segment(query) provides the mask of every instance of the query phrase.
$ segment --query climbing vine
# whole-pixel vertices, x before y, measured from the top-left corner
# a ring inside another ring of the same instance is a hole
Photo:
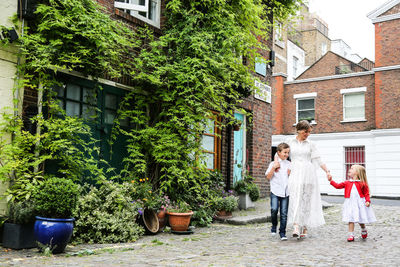
[[[31,134],[35,145],[34,156],[42,155],[43,161],[34,162],[40,165],[49,156],[48,149],[41,146],[49,136],[70,140],[70,135],[60,135],[67,119],[57,104],[54,89],[59,71],[75,71],[92,77],[95,81],[103,77],[129,77],[137,91],[128,93],[120,107],[113,132],[114,141],[121,134],[128,137],[127,145],[128,155],[123,159],[125,168],[114,176],[126,181],[136,177],[149,177],[155,186],[174,199],[185,198],[193,203],[201,201],[205,189],[202,185],[208,175],[202,160],[201,136],[206,128],[206,117],[218,121],[218,128],[234,123],[234,112],[244,97],[253,91],[254,78],[251,74],[257,52],[261,49],[266,49],[260,41],[268,38],[272,21],[268,21],[274,12],[282,18],[292,14],[300,1],[280,0],[263,1],[259,0],[207,0],[203,1],[185,0],[170,0],[166,2],[166,22],[161,36],[156,37],[150,27],[133,28],[114,20],[93,0],[43,0],[37,7],[34,20],[30,22],[19,44],[24,63],[19,66],[23,82],[22,87],[35,89],[44,99],[39,98],[38,107],[43,106],[46,112],[40,112],[33,120],[41,131]],[[87,157],[92,159],[81,166],[92,172],[99,168],[90,155],[97,153],[95,141],[86,143],[78,141],[79,147],[90,149],[80,154],[75,151],[68,155],[75,155],[81,159]],[[120,125],[120,120],[129,120],[132,126],[128,129]],[[68,118],[78,124],[84,129],[85,122],[79,118]],[[101,88],[100,84],[94,92],[95,96]],[[248,64],[242,64],[245,57]],[[67,157],[66,162],[73,160]],[[84,170],[75,173],[83,174]]]

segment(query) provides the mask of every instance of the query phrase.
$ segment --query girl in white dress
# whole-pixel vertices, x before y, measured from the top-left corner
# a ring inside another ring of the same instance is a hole
[[[351,242],[354,241],[354,224],[359,223],[361,227],[361,238],[366,239],[368,235],[365,224],[375,222],[376,218],[372,209],[370,206],[370,199],[369,188],[365,168],[360,165],[352,165],[349,170],[348,175],[351,179],[338,184],[331,179],[328,178],[331,185],[338,189],[345,188],[345,201],[343,205],[342,220],[348,223],[349,232],[347,241]]]
[[[288,225],[293,224],[293,237],[300,238],[307,236],[307,229],[311,227],[317,227],[325,223],[323,215],[320,191],[316,170],[319,166],[326,172],[328,179],[332,177],[326,166],[321,160],[320,156],[314,143],[307,139],[311,132],[312,128],[308,121],[303,120],[296,125],[297,135],[296,137],[286,141],[290,147],[290,157],[292,165],[292,169],[289,178],[288,188],[290,197],[289,201],[288,218]]]

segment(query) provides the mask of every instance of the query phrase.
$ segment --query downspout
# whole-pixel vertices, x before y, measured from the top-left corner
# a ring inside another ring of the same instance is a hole
[[[231,145],[232,137],[232,127],[233,126],[229,125],[227,127],[227,165],[226,180],[226,184],[227,190],[230,190],[231,188],[231,153],[232,149]]]

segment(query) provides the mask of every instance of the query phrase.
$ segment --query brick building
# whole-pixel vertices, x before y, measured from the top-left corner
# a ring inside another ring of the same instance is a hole
[[[400,151],[400,42],[400,0],[391,0],[367,15],[375,26],[375,66],[367,59],[362,60],[360,64],[356,64],[337,54],[329,52],[311,66],[294,81],[286,81],[285,75],[279,74],[274,77],[272,97],[273,109],[273,126],[272,147],[276,146],[288,136],[295,134],[295,124],[302,119],[309,119],[313,126],[313,132],[309,139],[315,141],[325,162],[336,180],[345,179],[348,168],[355,163],[366,166],[369,183],[371,187],[372,195],[386,197],[400,197],[400,169],[399,165]],[[323,172],[319,171],[321,193],[341,194],[329,185]]]
[[[228,186],[233,186],[234,181],[242,179],[246,172],[253,176],[260,188],[263,196],[268,190],[268,184],[264,175],[265,167],[270,160],[271,136],[272,132],[271,121],[271,88],[266,85],[271,83],[271,67],[266,63],[270,58],[269,51],[260,51],[259,56],[262,60],[256,63],[254,74],[261,82],[256,84],[260,89],[259,94],[247,96],[241,106],[253,115],[251,120],[242,114],[236,112],[235,117],[243,122],[240,130],[235,131],[229,126],[220,133],[214,123],[212,133],[203,135],[203,146],[209,153],[205,164],[211,169],[220,169],[227,182]],[[148,25],[153,31],[155,35],[160,35],[165,21],[164,12],[166,1],[162,0],[129,1],[121,0],[97,0],[113,18],[124,22],[132,28]],[[107,144],[113,121],[119,103],[127,91],[134,90],[129,81],[124,79],[112,80],[106,78],[100,79],[103,89],[98,98],[98,109],[102,111],[100,120],[102,124],[93,135],[100,139],[104,158],[113,166],[118,168],[122,161],[111,157],[106,152],[110,150]],[[86,89],[94,86],[94,82],[80,73],[72,72],[62,72],[59,77],[65,85],[64,89],[59,91],[59,98],[68,115],[75,116],[82,116],[85,104],[84,93]],[[6,68],[10,74],[6,77],[2,77],[0,84],[0,95],[6,94],[7,98],[1,98],[1,106],[11,106],[13,96],[11,92],[12,84],[16,68],[16,60],[10,52],[5,59],[12,59],[12,61],[3,60],[4,51],[0,50],[0,69]],[[23,93],[23,115],[26,121],[36,113],[37,97],[36,91],[26,89]],[[17,0],[6,0],[8,9],[2,9],[2,18],[8,18],[17,12]],[[116,141],[113,150],[121,152],[124,148]],[[134,10],[130,9],[129,3],[137,3]],[[272,47],[271,39],[265,41],[268,47]],[[146,11],[141,5],[146,2]],[[28,5],[36,1],[27,1]],[[124,153],[115,153],[122,157]],[[1,75],[7,73],[2,71]],[[5,82],[7,77],[7,88]]]

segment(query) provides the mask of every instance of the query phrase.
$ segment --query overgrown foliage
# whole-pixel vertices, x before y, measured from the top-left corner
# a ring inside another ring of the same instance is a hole
[[[105,243],[132,242],[136,240],[144,233],[144,229],[137,224],[134,219],[138,214],[138,207],[133,201],[131,197],[132,193],[132,186],[129,184],[119,184],[109,181],[104,183],[98,190],[96,187],[91,187],[90,190],[79,198],[77,208],[73,214],[76,220],[73,238],[74,242],[83,243]]]
[[[20,48],[24,63],[20,65],[18,77],[24,77],[18,85],[39,91],[38,115],[33,121],[37,126],[37,131],[31,135],[23,130],[20,121],[18,130],[12,122],[7,128],[10,132],[21,131],[13,137],[13,150],[8,159],[17,157],[21,166],[24,162],[22,154],[26,152],[29,164],[17,177],[29,179],[20,183],[20,187],[34,185],[43,178],[44,163],[51,158],[58,157],[62,167],[59,172],[70,178],[79,179],[89,176],[104,177],[103,171],[96,161],[94,154],[99,152],[93,139],[88,135],[89,142],[81,142],[80,133],[89,133],[82,119],[69,118],[58,108],[53,91],[56,84],[57,73],[61,71],[77,71],[85,75],[90,75],[96,80],[102,77],[130,77],[137,91],[127,94],[119,110],[113,133],[114,140],[121,134],[128,137],[128,156],[124,158],[124,170],[114,177],[124,181],[148,177],[153,186],[172,199],[185,201],[198,209],[198,214],[204,214],[209,220],[211,212],[209,197],[215,190],[203,163],[204,154],[201,145],[201,136],[206,129],[207,120],[216,121],[215,127],[224,127],[235,122],[234,113],[243,98],[253,91],[254,78],[251,74],[257,52],[261,49],[266,49],[260,41],[268,38],[268,28],[271,24],[271,11],[282,17],[291,13],[298,1],[282,0],[263,1],[259,0],[210,1],[178,0],[167,0],[165,14],[167,19],[161,36],[156,36],[148,27],[133,29],[114,20],[92,0],[42,0],[37,8],[36,17],[21,39]],[[129,120],[132,127],[126,128],[119,124],[119,120]],[[3,174],[15,172],[14,166],[4,170]],[[29,197],[30,189],[25,187],[24,195],[18,197]],[[123,232],[124,241],[134,235]],[[24,144],[25,134],[30,143]],[[90,236],[81,240],[95,240]],[[118,240],[114,236],[104,240]],[[41,106],[49,113],[42,113]],[[243,64],[244,56],[249,64]]]

